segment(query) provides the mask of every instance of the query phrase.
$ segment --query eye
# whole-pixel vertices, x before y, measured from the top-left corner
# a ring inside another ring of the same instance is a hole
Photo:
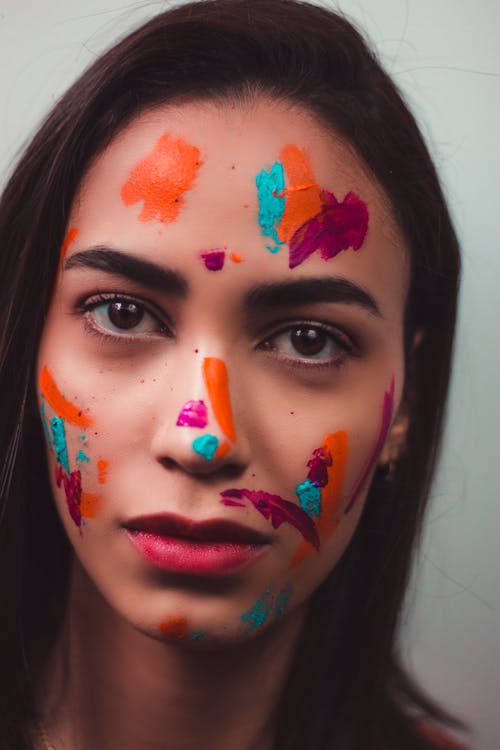
[[[274,351],[285,359],[293,360],[304,363],[317,361],[322,364],[339,364],[351,350],[352,346],[346,336],[339,331],[331,329],[319,324],[300,323],[289,327],[285,330],[278,332],[265,341],[261,347],[269,351]]]
[[[166,332],[166,327],[153,313],[149,312],[144,304],[135,299],[117,296],[110,298],[102,298],[93,301],[89,300],[85,307],[85,313],[88,324],[95,328],[119,335],[135,335],[161,333]]]

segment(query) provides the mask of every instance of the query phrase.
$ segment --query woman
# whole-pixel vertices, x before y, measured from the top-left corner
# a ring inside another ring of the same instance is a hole
[[[126,38],[95,63],[58,103],[30,145],[5,190],[0,210],[2,249],[2,392],[4,399],[1,550],[3,556],[2,705],[0,737],[5,748],[409,748],[436,748],[434,725],[453,723],[441,709],[420,693],[400,666],[395,635],[438,448],[449,376],[459,268],[457,243],[433,165],[412,116],[360,36],[344,19],[320,8],[287,0],[214,0],[165,12]]]

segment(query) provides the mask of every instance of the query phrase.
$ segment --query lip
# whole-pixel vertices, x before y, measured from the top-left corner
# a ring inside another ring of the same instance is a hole
[[[222,576],[238,572],[249,566],[269,550],[271,541],[270,537],[245,526],[224,520],[215,519],[199,522],[171,514],[136,517],[126,521],[123,526],[132,545],[147,562],[160,569],[171,572],[195,575]]]

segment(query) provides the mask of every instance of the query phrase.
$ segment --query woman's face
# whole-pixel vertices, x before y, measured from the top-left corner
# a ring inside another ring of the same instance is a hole
[[[81,566],[110,605],[136,628],[160,638],[198,640],[240,638],[256,633],[301,606],[339,560],[357,526],[373,471],[400,403],[403,381],[403,316],[408,278],[405,252],[383,193],[350,149],[308,114],[289,105],[261,100],[249,105],[189,104],[160,108],[133,121],[96,160],[82,182],[72,213],[38,359],[40,405],[47,441],[48,464],[57,508]]]

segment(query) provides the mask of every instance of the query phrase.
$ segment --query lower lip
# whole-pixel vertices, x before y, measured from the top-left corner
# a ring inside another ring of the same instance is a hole
[[[222,575],[237,572],[249,566],[264,554],[269,548],[269,544],[261,545],[242,544],[227,542],[204,542],[173,537],[167,537],[151,533],[128,530],[127,534],[131,542],[141,556],[154,566],[166,571],[189,574],[202,575]]]

